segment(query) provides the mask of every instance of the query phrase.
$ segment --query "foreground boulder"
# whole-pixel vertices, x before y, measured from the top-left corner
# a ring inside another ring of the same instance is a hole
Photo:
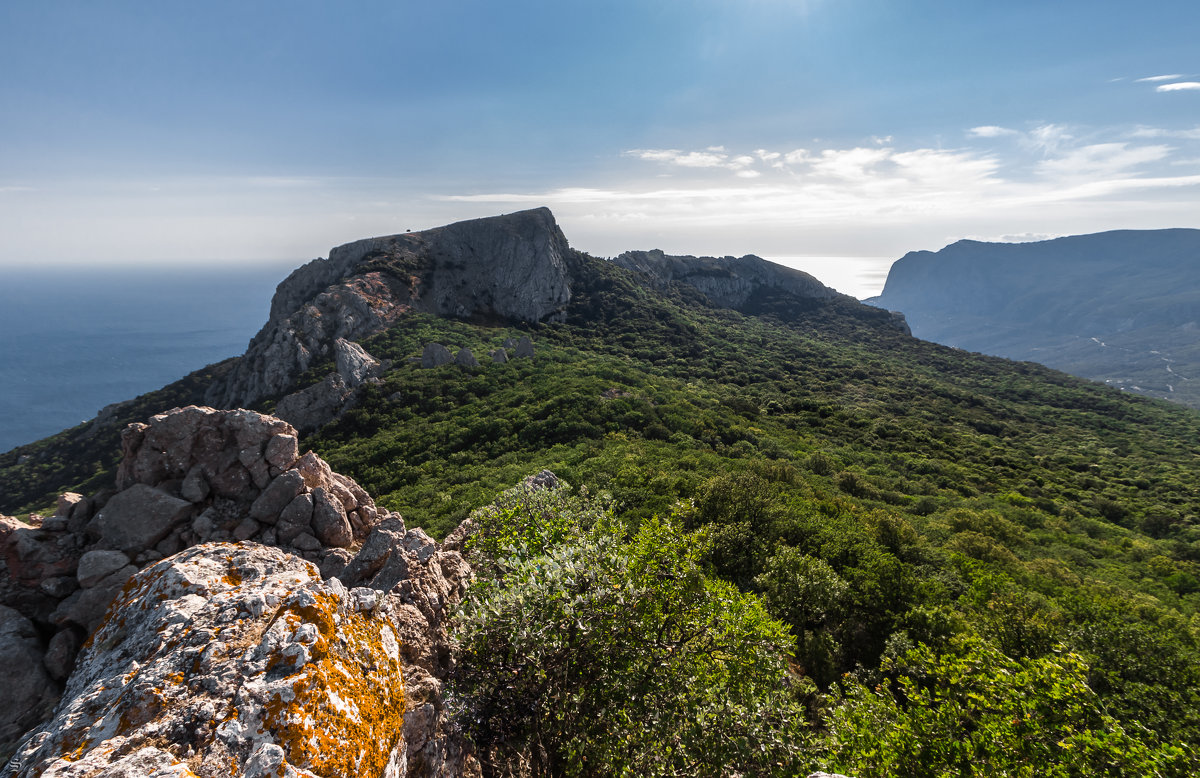
[[[406,773],[405,702],[400,636],[384,613],[374,589],[348,589],[336,579],[322,582],[317,567],[283,551],[255,544],[207,544],[193,548],[137,574],[109,611],[109,616],[82,653],[55,719],[28,739],[3,774],[7,776],[83,776],[136,764],[153,773],[206,776],[399,776]]]
[[[452,729],[443,705],[442,682],[454,668],[447,616],[466,591],[472,572],[460,553],[463,531],[443,546],[396,514],[377,508],[367,493],[311,452],[299,457],[295,429],[278,419],[244,410],[221,411],[194,407],[179,408],[127,428],[116,493],[64,496],[55,515],[35,527],[0,516],[0,658],[11,678],[0,686],[0,757],[12,752],[23,732],[56,714],[22,741],[17,755],[0,776],[218,776],[473,776],[479,773],[470,749]]]

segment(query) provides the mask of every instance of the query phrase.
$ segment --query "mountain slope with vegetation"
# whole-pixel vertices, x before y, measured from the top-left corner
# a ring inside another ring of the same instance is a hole
[[[357,390],[353,403],[302,443],[363,486],[379,503],[441,537],[472,515],[480,530],[471,553],[479,578],[459,616],[462,720],[496,775],[520,765],[536,774],[723,774],[721,765],[697,765],[695,756],[709,751],[750,772],[795,774],[799,765],[867,775],[1016,774],[1034,764],[1055,774],[1193,774],[1200,766],[1200,416],[1184,408],[1090,383],[1041,366],[967,353],[913,338],[892,315],[842,297],[758,286],[739,310],[717,306],[697,285],[646,275],[570,249],[565,251],[571,298],[554,321],[462,320],[414,310],[360,343],[388,368]],[[425,368],[415,359],[430,342],[484,354],[521,335],[533,340],[534,358]],[[495,495],[544,467],[572,486],[544,503]],[[35,505],[58,472],[62,489],[85,477],[104,478],[87,459],[51,469],[33,491],[7,494],[10,505]],[[71,434],[0,460],[6,487]],[[738,670],[728,649],[698,647],[684,639],[692,634],[757,652],[754,666]],[[292,389],[319,383],[333,363],[315,359]],[[683,726],[716,715],[738,718],[710,731]],[[692,698],[663,691],[683,681],[707,685]]]
[[[1116,231],[1029,243],[1005,244],[962,240],[937,252],[911,252],[893,264],[882,294],[868,302],[905,313],[916,336],[963,349],[1036,362],[1117,387],[1200,409],[1200,229],[1171,229],[1150,231]]]

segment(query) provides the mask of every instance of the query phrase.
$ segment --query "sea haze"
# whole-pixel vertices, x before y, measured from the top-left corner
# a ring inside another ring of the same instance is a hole
[[[206,365],[243,353],[250,338],[266,321],[274,288],[298,262],[237,265],[222,264],[204,268],[170,269],[158,267],[103,269],[5,270],[0,290],[0,452],[76,425],[95,416],[103,406],[152,391]]]

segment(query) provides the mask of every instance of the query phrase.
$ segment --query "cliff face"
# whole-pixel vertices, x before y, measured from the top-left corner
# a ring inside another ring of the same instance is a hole
[[[217,407],[240,407],[284,391],[313,363],[331,356],[336,339],[357,340],[385,329],[411,310],[474,320],[542,321],[561,315],[571,296],[565,259],[569,246],[549,209],[541,208],[503,216],[462,222],[426,231],[361,240],[332,249],[329,258],[314,260],[290,274],[277,288],[268,322],[252,340],[246,352],[229,376],[210,386],[205,401]]]
[[[755,297],[765,292],[783,293],[806,299],[829,300],[844,296],[829,288],[807,273],[766,261],[754,255],[721,258],[666,255],[660,250],[626,252],[613,260],[617,265],[645,275],[655,287],[662,288],[675,281],[698,289],[717,306],[749,312]]]

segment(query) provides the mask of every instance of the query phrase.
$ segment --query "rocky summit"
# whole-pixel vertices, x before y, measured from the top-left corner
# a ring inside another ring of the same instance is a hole
[[[478,321],[514,320],[534,323],[561,316],[572,295],[566,261],[569,245],[548,209],[540,208],[505,216],[467,221],[425,231],[361,240],[333,249],[327,259],[317,259],[295,270],[276,289],[268,322],[252,340],[247,351],[229,376],[209,387],[205,401],[217,407],[242,407],[283,391],[314,363],[332,355],[337,339],[358,340],[382,330],[411,310]]]
[[[6,562],[0,611],[0,735],[5,755],[17,751],[0,776],[335,776],[473,775],[477,770],[468,749],[445,731],[441,683],[453,665],[445,624],[447,612],[461,597],[472,573],[459,552],[465,531],[441,545],[394,513],[379,510],[366,492],[311,453],[299,455],[295,430],[282,420],[245,410],[223,411],[194,406],[176,409],[127,428],[117,491],[92,496],[64,495],[56,514],[34,527],[0,516],[0,550]]]

